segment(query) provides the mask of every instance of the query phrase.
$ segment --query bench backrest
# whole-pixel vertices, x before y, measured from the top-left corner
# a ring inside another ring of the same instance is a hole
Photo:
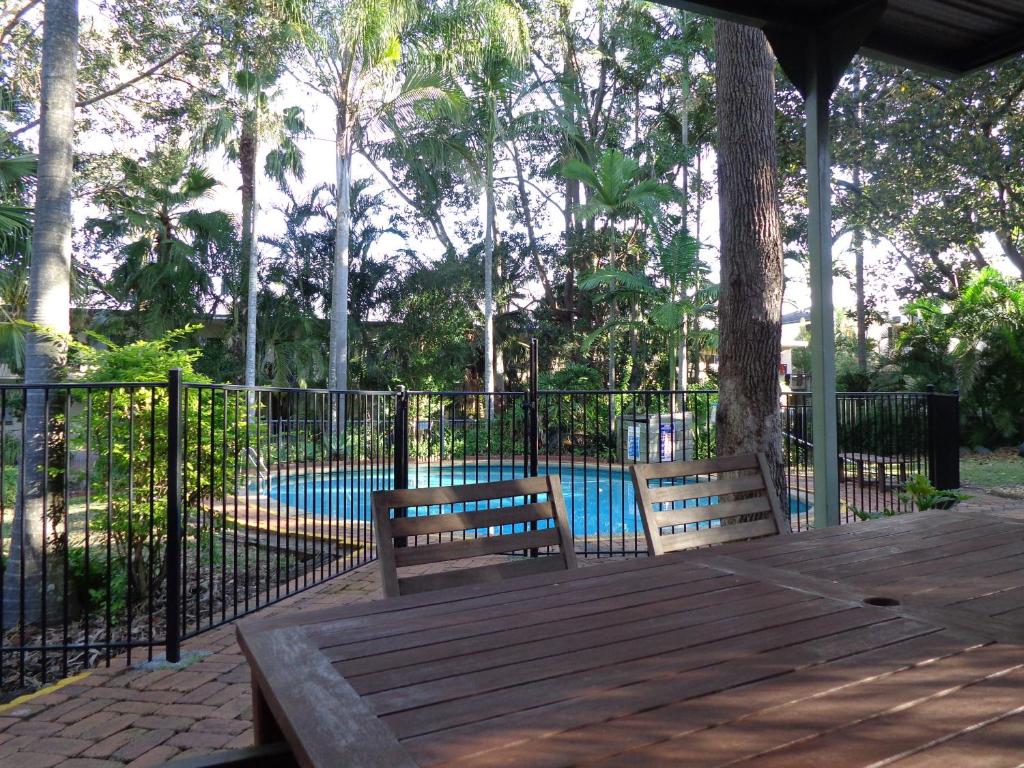
[[[750,454],[699,461],[683,461],[632,465],[631,472],[638,506],[643,520],[649,553],[653,556],[677,550],[785,533],[791,531],[770,478],[764,454]],[[700,476],[713,476],[704,481]]]
[[[394,596],[477,583],[498,581],[513,577],[577,567],[575,550],[559,478],[555,475],[505,481],[442,487],[374,492],[372,504],[378,552],[385,595]],[[535,555],[444,571],[403,576],[398,573],[401,568],[525,551]]]

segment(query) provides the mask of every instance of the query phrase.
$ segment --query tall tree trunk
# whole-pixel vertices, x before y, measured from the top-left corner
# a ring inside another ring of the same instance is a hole
[[[680,138],[684,153],[684,162],[682,170],[682,206],[683,226],[688,232],[689,200],[689,189],[690,185],[689,172],[689,139],[690,121],[689,116],[690,94],[689,60],[683,82]],[[688,386],[687,376],[688,366],[687,350],[688,350],[687,338],[689,326],[688,319],[685,315],[681,319],[681,323],[676,362],[678,367],[677,378],[679,389],[686,390]],[[682,10],[681,36],[685,39],[688,22],[688,13]],[[681,298],[685,298],[688,288],[684,279],[680,283]],[[685,411],[685,401],[679,409]]]
[[[255,233],[256,163],[258,152],[258,141],[255,110],[247,110],[243,117],[239,145],[239,160],[242,183],[242,224],[241,243],[242,261],[246,266],[247,279],[245,356],[244,385],[252,388],[256,383],[256,332],[258,289],[258,256]]]
[[[858,366],[861,371],[866,373],[868,368],[867,326],[865,286],[865,266],[864,232],[862,227],[858,225],[854,228],[852,244],[855,258],[856,323],[857,327],[857,356]],[[854,183],[859,185],[860,168],[858,164],[854,169]]]
[[[337,188],[335,238],[329,346],[329,375],[328,388],[334,390],[344,390],[348,388],[348,310],[351,215],[351,167],[353,146],[346,105],[338,105],[336,128],[336,182]]]
[[[493,132],[486,138],[485,157],[485,227],[484,262],[484,388],[486,392],[495,392],[494,371],[494,300],[493,291],[495,219],[494,192],[494,153]],[[493,414],[493,398],[487,398],[487,414],[490,419]]]
[[[780,496],[785,497],[779,414],[780,388],[777,372],[781,351],[781,309],[783,285],[783,255],[778,202],[774,83],[775,62],[763,32],[754,28],[718,21],[715,27],[717,59],[721,283],[719,308],[720,346],[720,394],[717,415],[717,443],[719,455],[765,452]]]
[[[853,229],[852,246],[855,257],[855,279],[857,342],[857,358],[859,370],[866,373],[868,366],[867,353],[867,328],[864,265],[864,230],[859,221]],[[854,86],[856,130],[859,135],[862,129],[861,85],[862,67],[858,65]],[[859,196],[861,192],[862,172],[859,154],[853,166],[852,181],[858,196],[858,203],[863,201]]]
[[[44,7],[38,173],[28,297],[27,321],[64,335],[70,331],[70,279],[72,216],[71,212],[78,33],[78,0],[46,0]],[[40,620],[45,585],[41,559],[47,536],[46,475],[44,460],[48,420],[44,391],[28,389],[24,411],[25,441],[22,450],[23,491],[16,502],[4,582],[3,605],[4,626],[9,629],[20,619],[30,623]],[[29,386],[48,383],[58,378],[65,361],[64,345],[32,331],[26,339],[24,383]]]

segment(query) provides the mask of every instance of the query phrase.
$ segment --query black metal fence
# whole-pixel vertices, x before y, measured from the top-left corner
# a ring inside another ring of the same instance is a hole
[[[174,660],[183,640],[319,583],[374,559],[369,496],[378,488],[439,486],[558,472],[580,554],[595,557],[643,553],[644,539],[627,469],[633,463],[714,456],[717,391],[538,391],[535,371],[527,392],[337,392],[183,383],[174,371],[166,382],[0,386],[0,594],[0,685],[7,691],[30,689],[124,653],[134,660],[165,652]],[[908,506],[898,492],[903,479],[926,473],[939,488],[957,485],[957,397],[932,393],[840,394],[838,422],[844,522]],[[808,528],[813,504],[813,453],[809,394],[785,394],[780,411],[792,528]]]

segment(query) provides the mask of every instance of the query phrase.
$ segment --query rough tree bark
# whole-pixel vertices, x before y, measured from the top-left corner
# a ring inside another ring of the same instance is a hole
[[[70,327],[71,214],[78,27],[78,0],[46,0],[44,7],[38,173],[27,318],[29,322],[59,334],[68,334]],[[16,504],[3,589],[3,615],[5,628],[11,628],[20,618],[29,624],[39,620],[45,586],[41,560],[47,537],[46,478],[44,463],[48,417],[44,390],[27,389],[24,417],[25,439],[21,456],[24,485]],[[27,335],[24,383],[30,387],[59,379],[65,360],[65,346],[51,337],[32,332]]]
[[[780,498],[786,498],[779,415],[780,388],[777,370],[781,352],[781,311],[783,284],[783,254],[778,201],[776,139],[774,108],[774,58],[762,31],[727,22],[716,22],[718,149],[721,255],[721,282],[719,306],[720,350],[720,394],[717,415],[717,444],[719,456],[758,451],[766,454]]]
[[[336,129],[336,183],[337,191],[331,316],[330,320],[328,388],[332,390],[346,390],[348,386],[348,309],[351,218],[351,168],[353,148],[351,128],[348,121],[347,105],[338,103]]]
[[[246,273],[246,323],[244,385],[253,388],[256,383],[256,344],[258,289],[258,259],[255,234],[256,163],[258,151],[258,139],[255,110],[247,110],[243,118],[239,144],[239,162],[242,181],[242,215],[241,254]]]

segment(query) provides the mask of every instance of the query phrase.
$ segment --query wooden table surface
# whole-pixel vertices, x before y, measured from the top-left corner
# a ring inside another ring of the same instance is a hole
[[[619,560],[570,572],[538,575],[497,584],[424,594],[301,615],[302,625],[248,621],[239,626],[239,640],[253,667],[258,741],[287,738],[301,764],[323,766],[659,766],[755,765],[760,766],[1018,766],[1024,763],[1024,514],[951,511],[919,513],[813,532],[637,560]]]

